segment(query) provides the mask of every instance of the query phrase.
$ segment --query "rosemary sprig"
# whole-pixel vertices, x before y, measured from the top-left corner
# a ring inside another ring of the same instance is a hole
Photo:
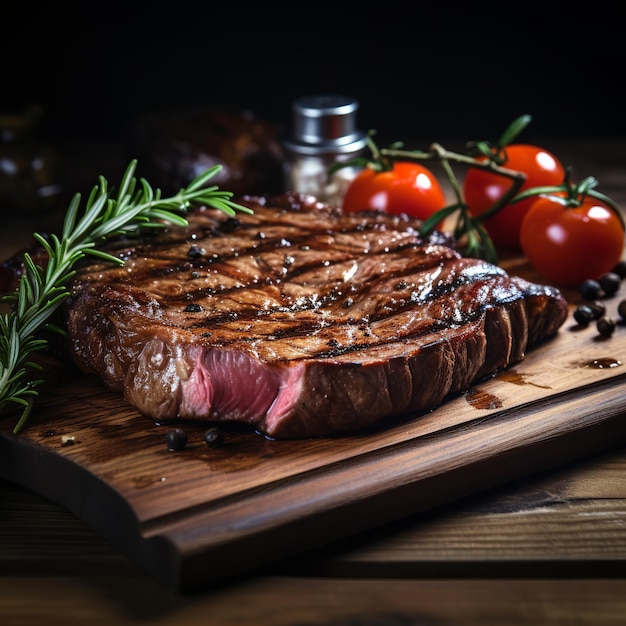
[[[29,419],[38,392],[36,388],[43,380],[27,378],[28,370],[41,370],[41,365],[30,360],[32,354],[48,348],[48,342],[40,334],[44,329],[63,334],[64,330],[51,323],[50,318],[69,294],[68,282],[74,276],[76,263],[88,255],[123,265],[123,260],[96,248],[111,237],[132,234],[143,228],[158,228],[170,223],[184,226],[188,223],[183,214],[190,206],[204,204],[233,215],[238,211],[253,212],[249,208],[238,204],[231,200],[233,194],[205,184],[222,168],[219,164],[207,170],[172,197],[162,199],[160,189],[154,189],[143,177],[138,184],[135,174],[137,161],[133,159],[128,166],[116,193],[109,191],[107,180],[101,176],[89,195],[84,212],[80,213],[81,195],[75,193],[66,212],[60,237],[54,234],[47,238],[36,232],[33,236],[48,256],[44,267],[39,266],[27,252],[24,256],[24,269],[17,287],[13,293],[2,296],[1,301],[12,303],[11,311],[0,315],[0,415],[10,403],[18,405],[23,409],[13,432],[18,433]]]

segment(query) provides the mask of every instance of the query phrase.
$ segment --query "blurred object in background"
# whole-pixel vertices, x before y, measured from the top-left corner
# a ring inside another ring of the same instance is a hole
[[[62,190],[59,161],[56,149],[46,140],[43,130],[44,108],[32,103],[20,110],[10,111],[0,111],[0,210],[3,215],[10,214],[45,212],[57,208]]]
[[[131,122],[129,132],[130,157],[138,159],[142,175],[167,194],[175,193],[209,168],[219,163],[224,168],[209,182],[236,195],[257,195],[279,193],[283,191],[283,154],[279,139],[279,129],[269,123],[257,118],[253,113],[201,107],[163,112],[149,112],[139,116]]]
[[[339,162],[345,162],[367,153],[367,135],[358,129],[356,120],[359,104],[357,100],[341,95],[327,94],[300,97],[293,102],[293,124],[292,133],[284,143],[286,154],[285,173],[287,190],[314,196],[321,201],[340,205],[346,190],[360,168],[346,167],[329,176],[329,168]]]

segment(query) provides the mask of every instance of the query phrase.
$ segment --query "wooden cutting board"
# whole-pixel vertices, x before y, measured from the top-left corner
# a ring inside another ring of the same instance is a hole
[[[48,380],[26,429],[16,437],[9,432],[15,421],[3,420],[0,436],[0,475],[54,500],[79,516],[167,587],[181,591],[197,589],[288,556],[612,446],[626,442],[626,327],[620,324],[611,338],[601,338],[593,325],[581,330],[570,317],[556,337],[528,353],[524,361],[450,399],[436,410],[383,424],[377,429],[350,436],[294,441],[273,441],[240,426],[224,426],[224,444],[213,448],[202,440],[207,424],[184,424],[190,439],[184,451],[168,451],[166,444],[167,425],[157,425],[131,408],[117,395],[105,389],[100,382],[54,362],[48,363]],[[609,314],[615,317],[620,295],[606,301]],[[508,270],[529,277],[527,268],[512,263]],[[577,295],[567,294],[573,312]]]

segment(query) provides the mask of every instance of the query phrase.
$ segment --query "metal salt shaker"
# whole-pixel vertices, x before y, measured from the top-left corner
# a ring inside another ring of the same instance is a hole
[[[367,141],[366,134],[356,128],[356,114],[359,106],[358,101],[341,95],[313,95],[296,99],[292,105],[293,117],[293,125],[292,136],[284,142],[285,154],[285,185],[287,190],[314,196],[320,201],[340,205],[347,188],[360,169],[352,166],[343,167],[329,177],[328,169],[337,162],[344,162],[367,153]]]

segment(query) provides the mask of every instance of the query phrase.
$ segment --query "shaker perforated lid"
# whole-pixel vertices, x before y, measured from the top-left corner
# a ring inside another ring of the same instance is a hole
[[[356,122],[356,115],[359,105],[357,100],[343,96],[330,94],[307,96],[295,100],[292,106],[293,114],[293,130],[292,137],[286,143],[287,147],[297,153],[315,155],[328,153],[343,154],[359,151],[367,145],[365,133],[357,129]]]

